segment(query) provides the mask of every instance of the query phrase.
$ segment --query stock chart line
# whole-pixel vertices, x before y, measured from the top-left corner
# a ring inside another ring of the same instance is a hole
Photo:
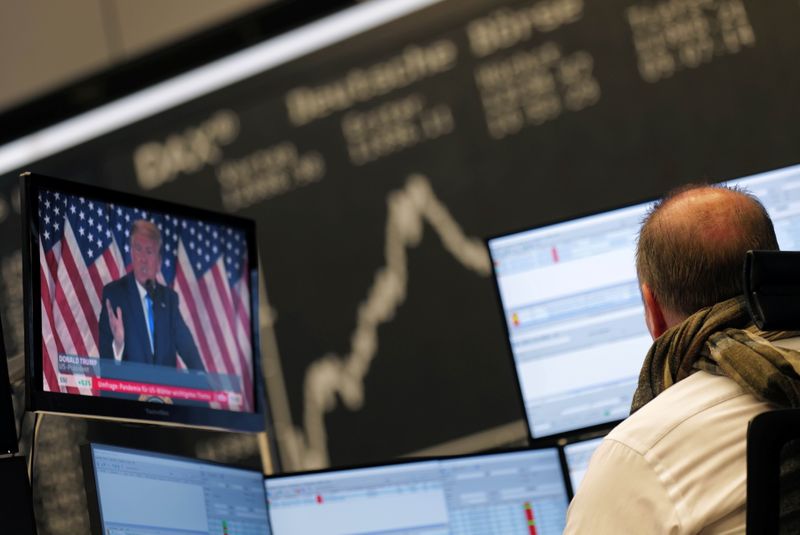
[[[337,408],[337,396],[348,410],[356,411],[364,406],[364,380],[379,349],[378,327],[392,320],[406,298],[409,277],[407,251],[418,246],[422,238],[426,223],[434,230],[445,250],[467,269],[487,278],[491,273],[491,262],[486,247],[481,239],[466,236],[447,208],[436,196],[427,178],[421,175],[410,175],[402,189],[393,191],[387,196],[388,213],[386,221],[384,251],[385,265],[376,270],[372,284],[357,309],[355,327],[351,334],[349,351],[345,356],[329,353],[311,363],[306,371],[303,387],[304,414],[302,428],[280,429],[285,436],[279,438],[284,446],[296,450],[301,468],[316,468],[329,466],[325,415]]]

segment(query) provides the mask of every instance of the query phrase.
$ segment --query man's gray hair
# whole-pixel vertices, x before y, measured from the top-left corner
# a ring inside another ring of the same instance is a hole
[[[132,241],[134,234],[140,234],[156,241],[159,252],[161,247],[162,241],[161,233],[157,225],[150,221],[144,219],[140,219],[134,221],[131,227],[130,236],[130,240]]]
[[[741,188],[718,185],[692,184],[672,191],[653,205],[644,219],[637,242],[636,265],[639,282],[647,284],[662,306],[674,312],[688,316],[701,309],[741,294],[743,290],[743,267],[746,250],[779,250],[777,240],[772,222],[765,208],[755,196]],[[719,202],[679,214],[664,209],[676,201],[703,190],[715,190],[723,195]]]

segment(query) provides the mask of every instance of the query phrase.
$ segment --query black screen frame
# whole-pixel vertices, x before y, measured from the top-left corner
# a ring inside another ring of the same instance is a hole
[[[103,448],[127,453],[168,459],[200,465],[228,468],[263,474],[257,470],[233,464],[219,462],[134,448],[130,448],[95,442],[91,442],[80,445],[80,454],[84,478],[84,485],[86,493],[90,525],[91,535],[104,535],[102,514],[95,470],[94,457],[95,448]],[[264,493],[265,504],[266,502],[265,488],[262,481],[261,489]],[[269,523],[268,507],[267,505],[267,520]]]
[[[250,219],[229,215],[52,177],[26,172],[20,176],[24,305],[26,410],[37,412],[47,412],[167,425],[174,425],[246,432],[261,432],[271,427],[271,416],[265,398],[261,369],[258,310],[259,271],[255,223]],[[241,412],[173,404],[154,404],[140,401],[87,396],[45,391],[43,380],[43,352],[41,342],[42,322],[39,249],[38,208],[38,192],[43,189],[91,198],[101,202],[117,203],[233,227],[243,231],[246,235],[250,289],[252,366],[254,411]]]

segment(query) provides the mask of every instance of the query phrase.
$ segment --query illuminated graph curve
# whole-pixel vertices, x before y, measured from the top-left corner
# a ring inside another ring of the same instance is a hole
[[[466,268],[482,276],[490,276],[491,262],[484,243],[480,239],[467,237],[431,188],[429,181],[421,175],[411,175],[402,190],[391,192],[387,198],[388,212],[385,234],[385,265],[376,271],[374,281],[365,298],[359,305],[349,353],[343,357],[330,353],[313,362],[307,370],[304,382],[304,412],[303,431],[294,427],[290,442],[298,451],[301,461],[305,468],[315,468],[329,465],[325,414],[335,409],[338,395],[346,409],[358,411],[364,404],[364,379],[378,350],[378,326],[393,319],[398,309],[406,299],[408,280],[407,250],[417,246],[420,242],[426,222],[436,231],[445,249]]]

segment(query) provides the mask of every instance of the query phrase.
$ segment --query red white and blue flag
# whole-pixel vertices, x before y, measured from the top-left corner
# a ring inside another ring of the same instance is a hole
[[[179,293],[181,314],[193,336],[207,372],[237,376],[241,381],[242,404],[234,404],[225,408],[253,411],[251,319],[247,248],[244,232],[238,229],[119,205],[110,204],[56,192],[44,191],[39,194],[39,244],[42,318],[44,390],[96,396],[90,382],[70,382],[58,372],[58,355],[99,356],[99,321],[103,286],[131,272],[130,233],[132,222],[141,219],[152,221],[162,231],[161,270],[157,280]]]

